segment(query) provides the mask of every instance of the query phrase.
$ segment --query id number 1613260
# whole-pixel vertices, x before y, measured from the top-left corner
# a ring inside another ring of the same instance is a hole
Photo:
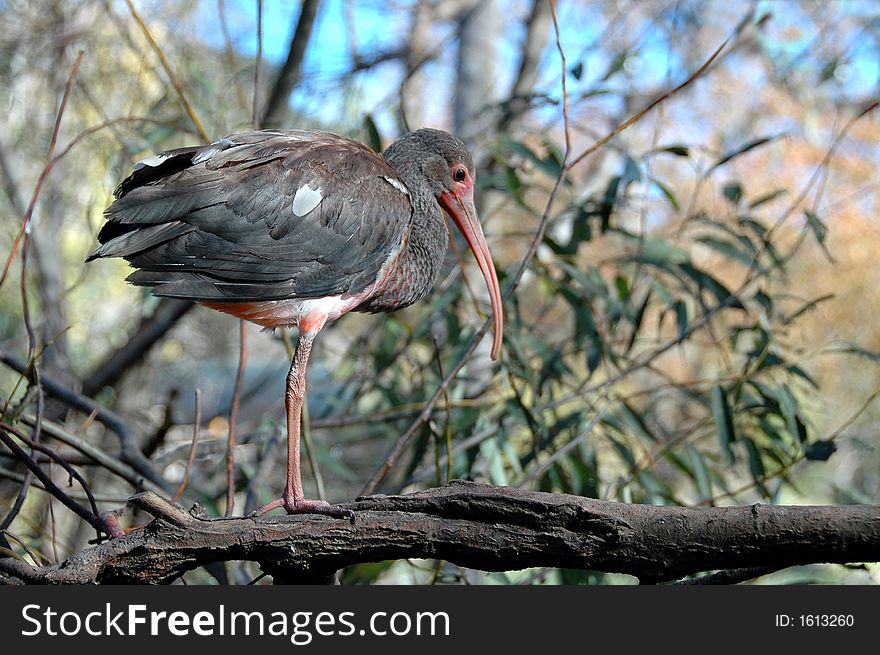
[[[797,615],[777,614],[775,617],[775,627],[794,627],[807,628],[818,627],[823,628],[846,627],[852,627],[854,624],[854,616],[851,614],[803,614]]]

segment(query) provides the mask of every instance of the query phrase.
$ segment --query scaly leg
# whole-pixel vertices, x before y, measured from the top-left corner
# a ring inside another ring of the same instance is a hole
[[[354,513],[350,510],[331,505],[325,501],[304,499],[300,466],[300,444],[301,416],[305,390],[307,365],[313,342],[318,330],[301,331],[287,379],[285,402],[287,418],[288,445],[287,468],[287,481],[282,497],[264,505],[253,512],[250,516],[259,516],[273,509],[284,508],[288,514],[301,513],[314,513],[349,519],[354,523]]]

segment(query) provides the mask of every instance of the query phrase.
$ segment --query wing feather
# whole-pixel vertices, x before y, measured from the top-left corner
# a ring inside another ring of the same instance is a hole
[[[377,279],[390,255],[400,249],[412,224],[412,207],[409,197],[387,181],[400,179],[386,161],[362,144],[326,132],[266,130],[229,136],[208,146],[176,149],[144,160],[116,190],[116,199],[105,212],[107,221],[97,237],[102,245],[88,258],[125,257],[137,270],[127,279],[135,285],[151,287],[155,295],[219,302],[312,298],[364,290]],[[293,211],[297,191],[306,187],[296,208],[305,215]]]

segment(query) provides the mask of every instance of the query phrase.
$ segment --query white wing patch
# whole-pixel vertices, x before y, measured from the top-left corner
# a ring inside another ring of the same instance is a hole
[[[396,189],[405,195],[409,195],[409,192],[405,185],[400,181],[396,179],[385,176],[382,176],[382,180],[383,179]]]
[[[294,214],[300,217],[304,217],[316,208],[320,204],[323,199],[320,189],[313,189],[307,184],[297,189],[294,198],[292,206],[292,210]]]
[[[144,167],[157,167],[166,159],[170,157],[171,155],[167,153],[162,153],[153,155],[137,162],[133,167],[134,170],[138,170]]]

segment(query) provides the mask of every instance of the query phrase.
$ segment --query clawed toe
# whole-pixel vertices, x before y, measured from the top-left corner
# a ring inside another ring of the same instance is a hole
[[[352,510],[329,504],[325,501],[318,500],[294,499],[279,498],[264,505],[252,512],[248,516],[254,518],[258,517],[274,509],[283,508],[289,514],[316,514],[329,516],[337,518],[347,518],[353,525],[355,521],[355,514]]]

